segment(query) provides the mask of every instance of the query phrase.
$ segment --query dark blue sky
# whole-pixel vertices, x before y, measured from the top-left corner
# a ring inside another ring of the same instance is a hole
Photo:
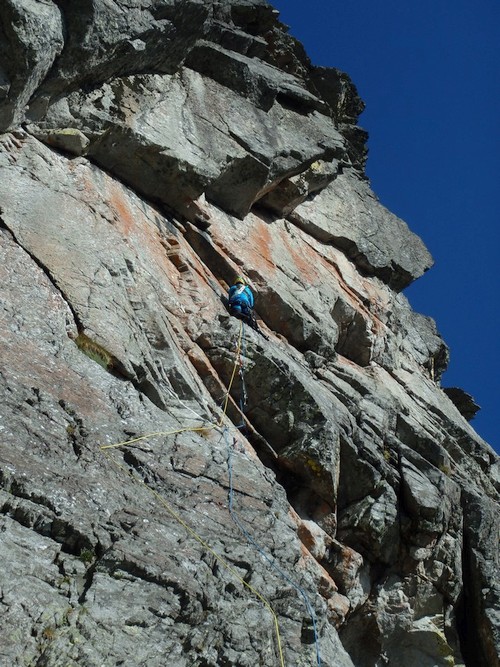
[[[477,432],[500,452],[500,441],[497,424],[500,405],[499,285],[500,111],[500,2],[496,0],[341,0],[271,0],[292,34],[301,41],[314,64],[337,67],[350,75],[367,107],[359,122],[370,134],[367,173],[381,202],[408,223],[409,227],[423,239],[435,259],[434,267],[405,291],[415,310],[435,318],[439,331],[450,348],[451,361],[441,385],[459,386],[471,394],[482,408],[472,423]]]

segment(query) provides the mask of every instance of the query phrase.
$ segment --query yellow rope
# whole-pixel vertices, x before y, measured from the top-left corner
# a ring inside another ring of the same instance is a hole
[[[206,425],[197,427],[186,427],[171,431],[160,431],[146,434],[130,440],[112,444],[99,446],[101,450],[116,448],[128,445],[157,436],[165,436],[177,434],[185,432],[204,431],[216,428],[217,424],[213,424],[209,422]]]
[[[116,448],[133,444],[137,442],[155,437],[173,435],[185,432],[191,432],[211,430],[222,426],[227,410],[230,394],[236,373],[237,368],[241,351],[243,328],[243,323],[240,321],[240,329],[238,338],[234,364],[228,388],[226,392],[222,414],[220,420],[216,423],[208,422],[204,425],[196,427],[185,427],[180,429],[169,431],[162,431],[149,433],[123,442],[100,446],[101,450]]]
[[[230,380],[226,394],[225,401],[221,418],[217,425],[221,426],[225,417],[231,389],[236,373],[236,371],[240,357],[242,341],[243,329],[243,323],[244,322],[240,321],[240,329],[238,339],[236,352],[235,357],[235,362],[233,366],[232,374]]]
[[[166,436],[186,432],[193,432],[218,428],[222,426],[227,410],[231,390],[240,358],[243,329],[243,323],[241,322],[232,374],[230,380],[226,394],[221,418],[218,423],[209,423],[205,426],[193,427],[187,427],[171,431],[162,431],[146,434],[133,439],[118,443],[100,446],[100,451],[111,463],[137,483],[145,487],[178,523],[199,543],[229,572],[244,586],[260,600],[272,615],[280,663],[280,667],[285,667],[284,657],[277,614],[268,600],[244,579],[228,564],[226,560],[209,546],[207,542],[176,513],[159,492],[150,486],[112,458],[106,450],[124,446],[157,436]]]
[[[130,471],[113,459],[109,453],[101,450],[104,456],[114,465],[135,482],[145,487],[178,523],[182,525],[188,533],[210,553],[215,557],[220,564],[244,586],[248,589],[262,602],[272,615],[276,637],[280,662],[280,667],[285,667],[284,657],[277,615],[269,601],[250,584],[241,577],[236,570],[231,567],[224,558],[211,548],[209,544],[177,514],[160,493],[136,476]]]

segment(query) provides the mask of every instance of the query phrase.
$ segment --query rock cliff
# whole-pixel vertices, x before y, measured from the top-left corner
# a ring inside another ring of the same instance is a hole
[[[0,382],[1,486],[0,664],[11,667],[262,666],[395,667],[493,666],[499,664],[498,457],[466,421],[475,410],[464,391],[439,386],[449,353],[432,320],[414,312],[401,291],[433,263],[421,240],[377,201],[364,174],[366,133],[356,124],[363,105],[346,73],[313,65],[265,0],[3,0],[0,9]],[[245,275],[256,295],[256,312],[263,336],[227,314],[226,288],[237,275]]]

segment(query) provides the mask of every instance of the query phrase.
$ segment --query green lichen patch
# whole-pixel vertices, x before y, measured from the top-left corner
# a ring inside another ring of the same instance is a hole
[[[84,354],[107,370],[109,370],[113,367],[114,361],[113,355],[110,353],[102,346],[90,338],[81,331],[75,339],[75,342],[77,346]]]

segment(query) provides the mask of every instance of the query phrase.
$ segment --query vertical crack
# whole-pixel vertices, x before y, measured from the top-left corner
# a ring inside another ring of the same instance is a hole
[[[79,331],[84,328],[77,313],[73,307],[68,297],[64,291],[60,286],[48,267],[33,253],[24,246],[17,237],[13,230],[11,229],[2,217],[3,210],[0,207],[0,228],[6,230],[11,237],[14,243],[18,245],[40,269],[44,274],[56,290],[61,296],[71,313],[75,323]]]

